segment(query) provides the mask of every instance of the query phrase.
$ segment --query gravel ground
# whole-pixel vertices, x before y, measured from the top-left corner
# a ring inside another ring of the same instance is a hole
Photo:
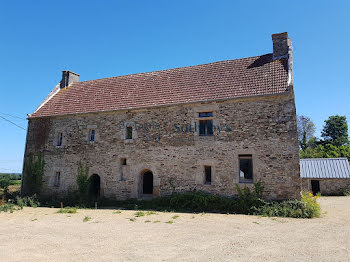
[[[135,218],[135,211],[123,211],[114,214],[114,210],[80,210],[75,214],[57,214],[58,209],[48,208],[29,208],[11,213],[0,213],[0,261],[132,261],[270,261],[350,261],[350,197],[320,197],[320,202],[323,214],[321,218],[311,219],[266,218],[253,216],[237,215],[213,214],[158,213]],[[92,217],[89,221],[83,222],[85,216]]]

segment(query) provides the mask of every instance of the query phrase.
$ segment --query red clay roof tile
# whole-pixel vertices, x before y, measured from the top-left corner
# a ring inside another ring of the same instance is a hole
[[[271,54],[261,56],[223,61],[207,64],[146,73],[142,73],[108,78],[74,83],[69,87],[62,89],[30,117],[41,117],[116,110],[168,105],[215,100],[283,93],[288,90],[287,80],[288,82],[287,60],[283,59],[274,61]]]

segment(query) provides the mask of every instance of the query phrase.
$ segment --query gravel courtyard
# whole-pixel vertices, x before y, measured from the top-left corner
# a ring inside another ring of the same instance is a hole
[[[350,197],[320,197],[323,217],[314,219],[302,219],[270,218],[240,215],[209,214],[161,213],[148,215],[141,217],[135,217],[135,211],[127,211],[115,212],[115,210],[80,210],[75,214],[57,214],[58,209],[48,208],[29,208],[11,213],[0,213],[0,261],[187,261],[325,261],[350,261]],[[92,217],[89,221],[83,222],[85,216]]]

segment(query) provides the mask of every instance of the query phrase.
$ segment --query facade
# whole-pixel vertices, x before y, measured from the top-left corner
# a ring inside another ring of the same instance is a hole
[[[302,183],[302,189],[305,190],[311,191],[315,194],[319,192],[324,195],[337,195],[341,194],[345,190],[350,190],[350,166],[347,158],[326,158],[322,159],[301,159],[300,162],[301,174],[300,172]]]
[[[115,199],[146,198],[168,195],[172,193],[199,190],[230,196],[236,195],[235,184],[252,186],[254,182],[261,181],[265,188],[265,199],[299,198],[300,194],[299,156],[293,83],[291,40],[286,33],[273,35],[273,53],[260,56],[146,73],[79,82],[79,75],[65,70],[61,81],[33,114],[29,118],[25,156],[25,163],[29,156],[41,153],[45,161],[42,194],[60,196],[77,188],[76,179],[79,163],[89,168],[92,184],[91,194]],[[24,184],[21,190],[27,190]]]

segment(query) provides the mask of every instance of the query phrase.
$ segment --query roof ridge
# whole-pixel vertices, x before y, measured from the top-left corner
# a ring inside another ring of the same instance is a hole
[[[180,67],[164,69],[160,70],[145,72],[134,73],[123,75],[108,77],[96,79],[89,80],[77,82],[74,83],[85,83],[90,82],[103,80],[117,78],[121,77],[125,77],[139,75],[155,73],[161,72],[172,71],[177,70],[190,68],[195,67],[204,66],[212,64],[216,64],[218,63],[236,61],[243,60],[247,59],[260,57],[268,55],[272,55],[272,53],[268,53],[266,54],[249,57],[233,59],[223,60],[208,63],[193,65]]]

